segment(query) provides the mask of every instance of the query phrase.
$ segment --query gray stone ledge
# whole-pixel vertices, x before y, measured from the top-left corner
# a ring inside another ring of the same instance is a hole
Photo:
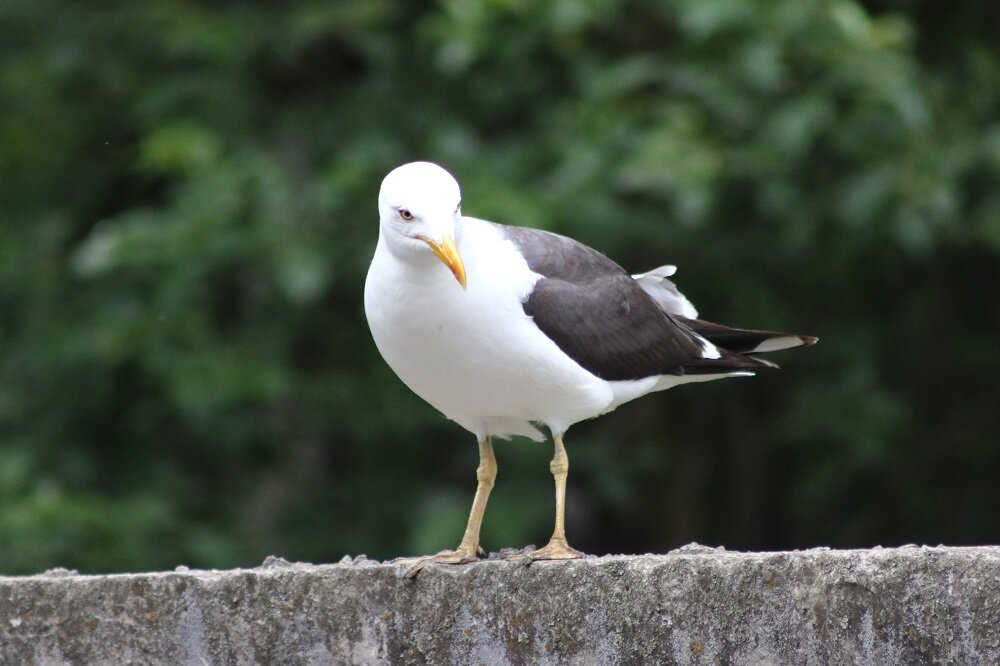
[[[1000,664],[1000,547],[918,547],[846,551],[822,550],[745,554],[692,546],[663,555],[601,557],[569,562],[539,562],[530,566],[491,560],[457,567],[431,566],[412,579],[402,577],[398,566],[348,558],[334,565],[290,564],[274,557],[256,569],[86,576],[60,570],[29,577],[0,577],[0,664],[648,664]]]

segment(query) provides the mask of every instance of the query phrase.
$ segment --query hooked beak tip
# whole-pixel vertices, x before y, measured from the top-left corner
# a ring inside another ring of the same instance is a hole
[[[467,290],[467,281],[464,263],[453,238],[451,235],[446,234],[440,244],[424,236],[417,237],[429,246],[436,256],[452,273],[463,289]]]

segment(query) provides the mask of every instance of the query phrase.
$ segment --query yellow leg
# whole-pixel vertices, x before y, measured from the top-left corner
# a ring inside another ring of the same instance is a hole
[[[480,531],[485,510],[490,493],[494,486],[497,473],[497,466],[490,438],[488,437],[479,443],[480,453],[480,463],[476,470],[477,476],[477,489],[464,535],[456,552],[465,553],[474,558],[482,551],[479,545]]]
[[[479,442],[480,463],[477,469],[477,489],[465,532],[457,549],[449,551],[443,551],[435,555],[422,557],[395,560],[397,563],[411,566],[406,573],[407,577],[415,576],[427,563],[461,564],[475,561],[482,551],[479,545],[479,536],[486,505],[497,475],[497,466],[490,438],[488,437]]]
[[[561,435],[553,437],[555,449],[554,456],[549,466],[555,480],[556,496],[556,510],[554,531],[549,543],[545,547],[527,554],[533,559],[547,559],[556,560],[581,558],[583,554],[568,545],[565,535],[564,515],[565,507],[565,492],[569,466],[568,459]]]

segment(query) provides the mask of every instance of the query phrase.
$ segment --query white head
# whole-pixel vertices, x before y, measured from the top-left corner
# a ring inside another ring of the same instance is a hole
[[[381,231],[384,239],[397,254],[401,254],[430,251],[445,264],[464,288],[466,284],[465,268],[454,240],[460,232],[461,210],[461,195],[458,183],[444,168],[430,162],[414,162],[395,168],[383,180],[378,199]]]

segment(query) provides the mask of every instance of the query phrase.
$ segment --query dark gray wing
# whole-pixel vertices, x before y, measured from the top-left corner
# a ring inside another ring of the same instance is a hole
[[[525,312],[534,319],[535,324],[569,356],[591,373],[606,380],[626,380],[666,374],[696,374],[744,371],[771,365],[765,362],[720,350],[722,358],[704,359],[704,346],[695,334],[671,315],[666,314],[623,268],[599,252],[567,237],[535,229],[497,225],[506,238],[515,244],[533,271],[543,276],[536,284],[523,305]]]

